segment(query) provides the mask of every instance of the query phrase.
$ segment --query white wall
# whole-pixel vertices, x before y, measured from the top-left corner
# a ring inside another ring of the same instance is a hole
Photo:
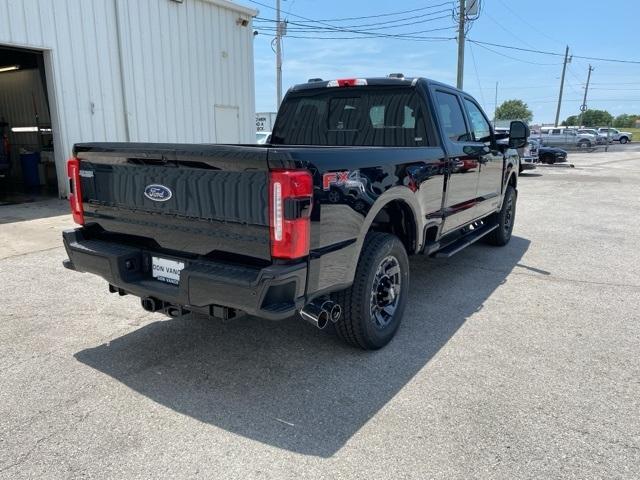
[[[236,137],[240,142],[251,142],[253,134],[254,91],[253,82],[253,37],[251,28],[236,25],[239,13],[201,1],[187,1],[183,4],[164,1],[165,8],[157,8],[158,0],[117,0],[123,33],[123,51],[128,53],[125,65],[125,94],[131,140],[215,142],[215,105],[239,107],[239,124],[241,128]]]
[[[54,135],[60,195],[66,195],[65,159],[69,157],[74,143],[94,141],[216,142],[215,110],[217,106],[238,107],[238,142],[254,142],[254,110],[253,38],[251,23],[243,28],[235,23],[239,17],[249,20],[255,12],[223,0],[186,0],[182,3],[165,0],[0,0],[0,44],[44,50]]]

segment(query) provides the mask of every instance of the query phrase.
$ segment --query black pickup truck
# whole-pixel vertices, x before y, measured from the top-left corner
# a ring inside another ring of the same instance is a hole
[[[68,164],[72,215],[81,227],[63,232],[67,268],[104,277],[112,293],[139,295],[144,309],[176,316],[191,312],[227,319],[246,313],[275,321],[297,314],[322,329],[332,324],[342,339],[364,349],[382,348],[393,337],[401,321],[409,290],[409,255],[420,254],[449,257],[482,237],[492,245],[505,245],[510,238],[515,218],[519,159],[515,149],[525,144],[530,130],[523,122],[512,122],[507,145],[501,145],[485,114],[470,95],[444,84],[421,78],[389,78],[314,80],[291,88],[283,101],[268,145],[212,145],[119,143],[78,143]]]

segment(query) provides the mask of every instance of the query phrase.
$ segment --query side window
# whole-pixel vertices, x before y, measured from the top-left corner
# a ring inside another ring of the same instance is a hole
[[[475,141],[480,142],[489,143],[491,140],[491,130],[488,122],[478,106],[472,101],[465,98],[465,103],[469,117],[472,131]]]
[[[436,100],[439,116],[446,136],[451,140],[455,142],[462,142],[471,140],[470,134],[467,130],[462,109],[459,101],[456,95],[440,91],[436,91]]]

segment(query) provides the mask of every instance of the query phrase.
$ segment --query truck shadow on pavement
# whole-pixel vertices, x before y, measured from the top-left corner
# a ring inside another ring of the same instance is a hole
[[[443,260],[419,256],[412,259],[410,296],[402,325],[395,339],[384,349],[374,352],[363,352],[343,344],[337,338],[319,331],[298,318],[276,323],[249,317],[225,324],[200,318],[187,318],[155,322],[105,344],[78,352],[75,359],[110,376],[152,400],[173,410],[236,434],[280,448],[307,455],[330,457],[338,451],[426,365],[473,314],[483,308],[483,302],[500,286],[528,249],[530,241],[514,236],[509,245],[501,249],[482,245],[472,246],[451,259]]]

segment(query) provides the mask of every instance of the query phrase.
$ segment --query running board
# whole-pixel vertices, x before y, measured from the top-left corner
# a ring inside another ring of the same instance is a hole
[[[448,258],[454,255],[470,245],[474,243],[493,231],[498,228],[498,224],[484,225],[471,231],[462,237],[434,253],[433,256],[437,258]]]

